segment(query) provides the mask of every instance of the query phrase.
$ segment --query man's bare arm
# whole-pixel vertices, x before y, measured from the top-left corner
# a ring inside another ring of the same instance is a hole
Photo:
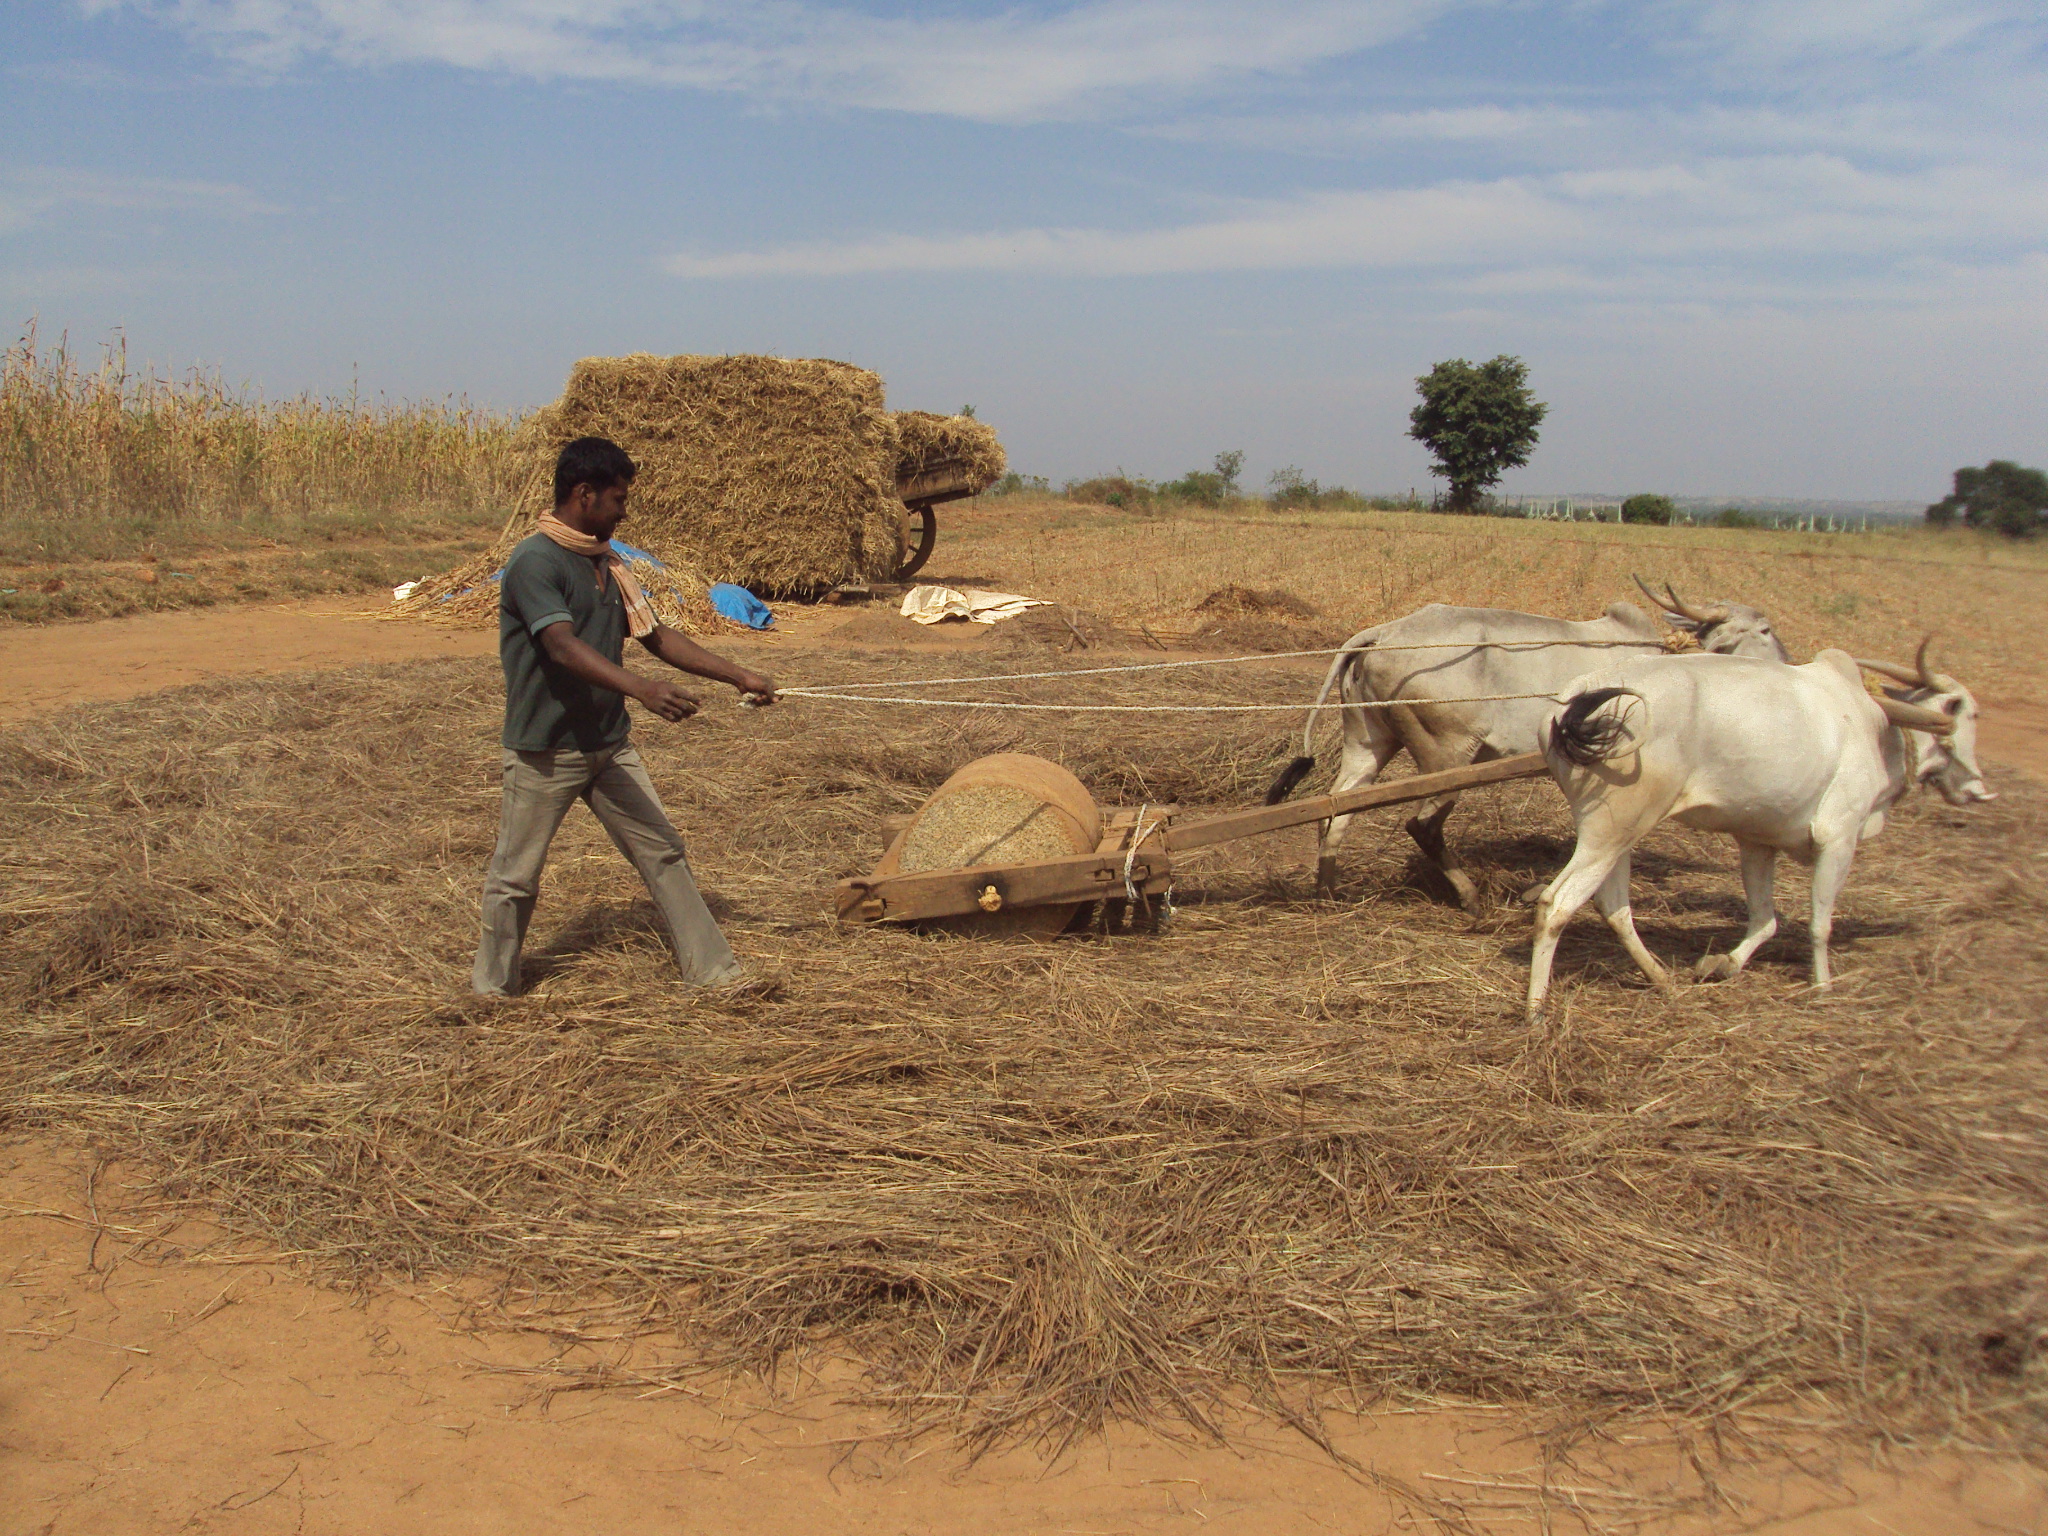
[[[697,712],[699,699],[666,680],[645,678],[611,662],[576,636],[572,625],[565,621],[548,626],[539,637],[548,659],[584,682],[634,698],[668,721],[679,721]]]
[[[767,704],[774,701],[774,685],[768,678],[707,650],[674,630],[658,625],[652,634],[641,638],[641,644],[657,658],[686,673],[725,683],[746,694],[757,695]]]

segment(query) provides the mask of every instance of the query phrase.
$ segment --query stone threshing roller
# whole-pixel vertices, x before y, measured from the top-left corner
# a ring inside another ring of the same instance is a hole
[[[871,874],[838,882],[834,904],[842,923],[919,922],[979,933],[1049,937],[1063,931],[1082,906],[1098,901],[1161,896],[1171,883],[1175,854],[1376,807],[1421,800],[1548,772],[1542,753],[1528,753],[1296,801],[1183,820],[1170,804],[1117,809],[1104,816],[1078,780],[1060,765],[1024,753],[1003,753],[974,760],[950,776],[915,815],[892,827],[889,847]]]

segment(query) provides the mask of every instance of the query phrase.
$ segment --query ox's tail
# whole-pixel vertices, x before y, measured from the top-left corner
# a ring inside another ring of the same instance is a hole
[[[1359,646],[1348,646],[1334,657],[1315,701],[1317,708],[1310,711],[1303,730],[1302,753],[1291,760],[1269,787],[1264,800],[1268,806],[1284,802],[1315,767],[1314,734],[1320,708],[1340,681],[1345,669],[1356,665],[1359,655],[1372,642],[1368,640]]]
[[[1580,766],[1590,767],[1615,757],[1634,736],[1625,723],[1625,712],[1608,715],[1595,714],[1606,704],[1619,697],[1631,697],[1643,702],[1646,712],[1648,703],[1634,688],[1608,687],[1590,690],[1572,697],[1550,725],[1548,748],[1551,753]]]

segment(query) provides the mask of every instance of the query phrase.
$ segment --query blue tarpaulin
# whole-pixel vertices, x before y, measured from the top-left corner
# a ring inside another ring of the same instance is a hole
[[[709,590],[709,598],[714,610],[723,615],[755,629],[767,629],[773,626],[774,620],[772,612],[766,604],[745,588],[731,583],[716,583]]]

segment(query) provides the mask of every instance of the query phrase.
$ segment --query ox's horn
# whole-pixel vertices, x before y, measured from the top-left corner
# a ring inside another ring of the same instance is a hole
[[[1729,610],[1724,606],[1709,608],[1700,608],[1689,604],[1675,592],[1675,587],[1667,581],[1666,587],[1667,601],[1666,606],[1698,625],[1707,626],[1725,621],[1729,616]]]
[[[1890,722],[1904,728],[1922,731],[1937,735],[1947,735],[1954,732],[1956,721],[1946,713],[1887,697],[1875,699]]]
[[[1938,691],[1942,687],[1927,665],[1927,653],[1932,637],[1930,633],[1920,644],[1914,667],[1910,669],[1893,663],[1870,660],[1857,659],[1858,666],[1891,679],[1909,687],[1921,687]]]
[[[1672,602],[1654,592],[1643,580],[1639,574],[1632,573],[1632,578],[1638,587],[1650,601],[1655,609],[1673,608]]]

